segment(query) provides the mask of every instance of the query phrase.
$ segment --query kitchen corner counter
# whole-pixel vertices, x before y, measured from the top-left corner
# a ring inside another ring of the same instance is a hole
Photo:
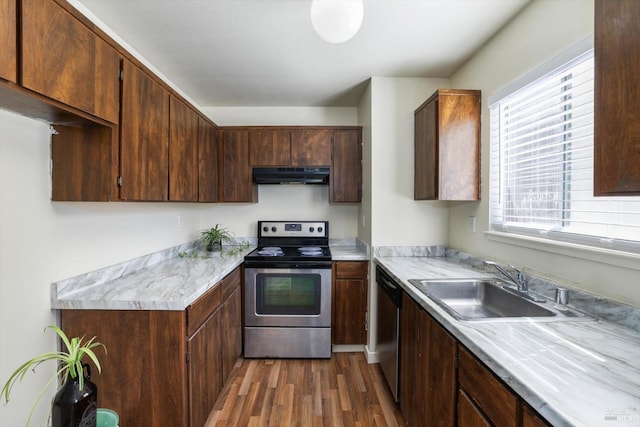
[[[362,242],[356,239],[330,239],[330,248],[332,257],[332,261],[367,261],[370,259],[368,246]]]
[[[419,305],[485,364],[535,410],[554,426],[640,426],[640,333],[638,329],[603,320],[591,321],[553,321],[542,322],[519,319],[515,321],[458,321],[449,315],[410,283],[409,279],[498,277],[454,259],[442,257],[376,256],[373,260],[385,269]]]
[[[194,250],[187,246],[175,248],[125,263],[54,283],[51,286],[51,305],[53,309],[137,310],[184,310],[200,296],[243,263],[245,255],[255,248],[255,246],[224,247],[222,253],[210,253]]]

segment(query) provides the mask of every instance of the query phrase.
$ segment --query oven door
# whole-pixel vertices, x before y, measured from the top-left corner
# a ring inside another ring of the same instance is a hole
[[[331,268],[310,269],[300,268],[246,268],[245,273],[245,326],[294,327],[331,327]]]

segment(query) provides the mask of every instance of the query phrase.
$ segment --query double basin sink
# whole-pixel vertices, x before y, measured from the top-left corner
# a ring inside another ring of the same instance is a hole
[[[410,283],[441,307],[454,318],[465,321],[496,320],[510,321],[519,320],[553,321],[564,320],[593,320],[593,318],[566,306],[556,304],[552,301],[538,302],[530,299],[530,295],[512,289],[510,284],[496,279],[437,279],[433,280],[411,279]]]

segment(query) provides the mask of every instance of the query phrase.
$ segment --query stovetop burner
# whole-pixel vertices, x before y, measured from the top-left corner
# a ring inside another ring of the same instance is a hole
[[[328,221],[301,221],[297,222],[271,221],[258,221],[258,248],[244,257],[247,262],[276,262],[280,263],[287,262],[331,262],[331,254],[328,242]]]

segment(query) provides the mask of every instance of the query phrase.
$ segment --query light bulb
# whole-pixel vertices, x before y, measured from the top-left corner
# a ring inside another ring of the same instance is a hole
[[[362,25],[364,11],[363,0],[313,0],[311,6],[311,19],[313,27],[319,36],[329,43],[342,43],[352,38],[358,31]]]

